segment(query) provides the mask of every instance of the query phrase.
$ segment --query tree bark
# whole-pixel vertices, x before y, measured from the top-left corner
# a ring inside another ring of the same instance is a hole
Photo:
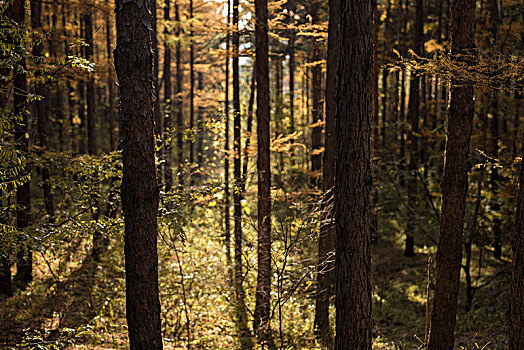
[[[448,110],[447,141],[446,139],[444,168],[441,182],[442,198],[442,204],[439,237],[436,260],[436,280],[432,314],[431,315],[431,331],[429,341],[429,350],[452,350],[454,345],[454,330],[456,319],[456,315],[462,254],[462,247],[464,219],[468,186],[468,160],[474,110],[474,88],[466,82],[462,82],[452,79],[451,84],[450,104]],[[474,62],[475,48],[474,36],[475,32],[475,0],[453,0],[451,7],[451,54],[453,58],[470,64]]]
[[[254,330],[260,344],[272,344],[270,325],[270,300],[271,278],[271,196],[270,192],[271,182],[270,153],[270,102],[268,46],[268,15],[267,0],[255,0],[255,14],[256,18],[255,33],[256,59],[255,63],[257,94],[257,144],[258,152],[257,161],[258,183],[258,273],[256,295],[256,303],[254,317]]]
[[[335,215],[336,237],[336,260],[335,264],[336,284],[335,302],[336,310],[336,326],[335,349],[371,349],[371,258],[369,248],[372,209],[371,194],[373,184],[371,162],[372,89],[373,83],[373,0],[362,1],[354,0],[341,1],[339,34],[340,47],[337,88],[337,116],[336,120],[337,150],[335,176]]]
[[[151,0],[116,0],[117,46],[115,52],[115,64],[120,90],[120,101],[121,141],[123,165],[123,176],[121,190],[122,204],[124,213],[125,235],[126,309],[130,346],[131,350],[153,350],[162,349],[162,341],[158,279],[157,230],[157,219],[159,190],[157,183],[155,160],[154,129],[154,112],[153,103],[154,95],[153,54],[151,38],[154,33],[151,28]]]

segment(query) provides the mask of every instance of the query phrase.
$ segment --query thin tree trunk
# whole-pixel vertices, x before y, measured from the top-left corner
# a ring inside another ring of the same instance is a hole
[[[407,184],[408,202],[408,207],[416,210],[417,206],[417,190],[418,184],[416,172],[418,171],[419,161],[419,156],[418,135],[420,132],[419,124],[420,100],[420,78],[416,70],[412,68],[411,75],[410,88],[408,106],[408,122],[411,128],[408,133],[409,158],[408,169],[409,171]],[[420,56],[422,52],[423,28],[423,0],[416,0],[415,30],[413,32],[413,52]],[[407,236],[404,254],[407,256],[414,256],[414,236],[417,230],[417,221],[413,218],[407,221]],[[414,212],[415,217],[418,216]]]
[[[229,150],[230,152],[230,131],[229,102],[229,92],[230,88],[229,83],[230,49],[230,34],[228,29],[226,41],[226,51],[225,74],[225,103],[224,107],[225,121],[225,140],[224,151],[225,155],[224,160],[224,204],[224,208],[225,216],[224,214],[225,225],[224,240],[226,252],[226,259],[228,266],[231,266],[231,252],[230,214],[230,192],[229,187],[230,183],[229,179],[230,157]],[[231,25],[231,0],[228,0],[228,25]]]
[[[132,1],[116,0],[117,46],[115,52],[115,64],[120,90],[120,101],[121,139],[123,166],[123,175],[121,193],[125,228],[126,311],[130,346],[131,350],[158,350],[163,348],[162,341],[158,279],[157,234],[157,219],[159,192],[156,174],[154,132],[154,86],[153,63],[154,56],[151,43],[152,30],[148,30],[152,19],[149,0]],[[140,22],[144,25],[134,25]]]
[[[174,4],[175,8],[176,34],[178,40],[176,44],[176,74],[177,78],[175,102],[175,108],[177,116],[176,122],[178,157],[178,169],[179,175],[178,180],[180,185],[184,186],[184,169],[183,146],[183,135],[182,131],[183,125],[183,109],[182,88],[183,84],[182,79],[183,79],[181,50],[181,25],[178,1],[176,0]]]
[[[371,349],[371,285],[370,281],[371,261],[369,246],[371,227],[372,197],[371,140],[373,68],[373,0],[362,1],[349,0],[341,2],[340,21],[340,47],[337,88],[337,116],[336,120],[337,150],[335,177],[336,260],[335,264],[336,282],[335,304],[336,308],[336,331],[335,350],[356,349]]]
[[[317,289],[315,311],[315,327],[318,337],[323,345],[328,348],[332,348],[333,336],[330,331],[329,318],[329,310],[330,298],[333,293],[334,273],[334,246],[335,234],[333,222],[333,206],[336,141],[336,110],[337,106],[336,95],[336,74],[339,56],[339,39],[337,31],[340,20],[340,0],[329,0],[329,12],[326,87],[325,147],[323,163],[323,197],[321,209],[321,219],[318,246]]]
[[[165,192],[167,193],[171,191],[173,184],[173,150],[171,137],[173,130],[172,115],[174,103],[172,93],[171,70],[171,57],[170,32],[168,29],[170,18],[170,12],[171,0],[165,0],[164,13],[164,19],[166,24],[164,30],[164,58],[163,75],[164,97],[163,102],[165,110],[163,119],[164,147],[164,178]],[[176,126],[177,133],[181,134],[180,127]],[[177,62],[177,70],[178,68],[178,60]],[[178,94],[176,98],[178,100]]]
[[[524,348],[524,161],[520,163],[519,189],[517,202],[516,221],[515,230],[512,242],[513,257],[512,264],[513,268],[512,272],[511,297],[509,324],[509,350],[519,350]]]
[[[14,82],[14,102],[13,114],[21,119],[22,123],[15,125],[15,140],[17,150],[23,155],[28,155],[28,138],[25,136],[28,130],[27,95],[28,91],[27,86],[26,68],[25,59],[22,59],[21,66],[13,70]],[[16,201],[17,229],[22,232],[31,224],[31,200],[30,181],[27,181],[16,188]],[[20,250],[18,254],[16,279],[25,285],[33,280],[32,249],[27,240],[22,236],[19,238]],[[7,10],[5,14],[20,25],[24,27],[25,11],[25,1],[15,0]],[[8,296],[11,292],[10,285],[10,265],[7,261],[3,263],[4,267],[5,281],[9,284],[5,287]],[[26,172],[30,174],[30,166],[26,163]],[[37,28],[41,31],[41,25]],[[9,273],[5,270],[9,269]]]
[[[240,101],[239,68],[239,0],[233,0],[233,4],[232,21],[234,30],[232,39],[233,53],[232,67],[233,83],[233,110],[234,136],[234,189],[233,193],[234,205],[234,236],[235,240],[234,255],[235,262],[234,267],[234,284],[236,296],[236,318],[241,349],[247,349],[252,347],[252,343],[248,327],[247,312],[245,304],[245,292],[243,286],[242,242],[243,238],[242,227],[242,195],[241,191],[242,185],[241,162],[241,124]]]
[[[473,117],[474,113],[474,88],[465,82],[459,82],[452,78],[451,96],[448,112],[447,136],[443,175],[441,183],[442,195],[442,204],[439,237],[436,260],[436,280],[432,314],[431,315],[431,331],[429,341],[429,350],[452,350],[454,346],[454,330],[456,319],[457,304],[462,254],[462,241],[467,192],[468,188],[468,160]],[[452,4],[451,35],[452,35],[451,52],[455,59],[470,64],[474,62],[475,48],[474,34],[475,30],[475,0],[454,0]]]
[[[270,320],[271,259],[271,196],[270,192],[271,184],[270,151],[270,106],[268,44],[268,15],[267,0],[255,0],[255,14],[256,18],[255,33],[256,58],[255,62],[257,93],[257,143],[258,153],[257,160],[258,182],[258,272],[256,294],[256,303],[254,317],[254,330],[260,344],[264,343],[274,347],[271,335]]]
[[[320,185],[320,174],[318,174],[322,166],[322,160],[320,150],[322,143],[322,129],[321,125],[322,117],[322,68],[320,62],[321,56],[320,44],[315,36],[312,40],[311,57],[313,62],[312,71],[312,123],[313,125],[311,133],[311,169],[313,176],[312,183],[315,187]],[[319,21],[320,0],[312,0],[310,5],[311,25],[318,25]]]
[[[189,0],[189,17],[190,33],[189,31],[190,39],[189,37],[190,45],[190,126],[191,132],[193,132],[194,122],[194,90],[195,86],[194,77],[194,44],[193,38],[194,36],[192,19],[193,21],[193,0]],[[190,151],[190,155],[189,160],[190,164],[194,164],[194,150],[193,141],[191,141],[189,145]],[[195,181],[191,180],[191,184]]]

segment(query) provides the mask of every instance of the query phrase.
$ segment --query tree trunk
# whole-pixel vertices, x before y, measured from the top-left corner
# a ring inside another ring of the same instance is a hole
[[[25,58],[23,59],[19,68],[13,71],[14,79],[14,105],[13,112],[14,116],[21,117],[22,123],[15,126],[15,140],[18,151],[23,155],[28,155],[28,138],[25,136],[28,131],[27,94],[27,83]],[[16,189],[17,205],[16,211],[17,217],[17,229],[23,232],[31,224],[31,200],[30,181],[27,181]],[[32,260],[32,250],[25,238],[22,235],[18,241],[21,246],[18,255],[16,279],[24,284],[31,282],[33,278]],[[17,0],[6,10],[6,15],[22,26],[25,18],[25,2]],[[30,165],[26,164],[26,172],[30,173]],[[9,265],[4,268],[10,268]]]
[[[335,349],[371,349],[371,285],[370,281],[371,259],[369,248],[372,206],[371,197],[373,182],[372,178],[371,159],[372,90],[373,82],[373,0],[362,1],[354,0],[341,1],[340,24],[340,50],[338,67],[336,132],[337,136],[337,153],[335,175],[335,202],[336,256],[335,268],[336,280],[336,328]]]
[[[229,83],[230,49],[230,34],[228,29],[226,40],[226,51],[225,74],[225,101],[224,105],[225,125],[224,129],[225,137],[224,154],[225,152],[224,161],[224,216],[225,224],[224,240],[226,252],[226,259],[228,266],[231,266],[231,246],[230,219],[230,191],[229,187],[230,183],[229,177],[230,173],[230,153],[229,155],[230,147],[230,129],[229,102],[229,92],[230,88]],[[231,0],[228,0],[228,25],[231,25]]]
[[[256,18],[255,35],[256,58],[255,62],[257,93],[257,143],[258,153],[257,160],[258,182],[258,271],[256,294],[256,303],[254,317],[254,330],[260,344],[272,344],[270,325],[270,304],[271,270],[271,197],[270,191],[271,183],[270,154],[270,105],[268,48],[268,13],[267,0],[255,0],[255,14]]]
[[[454,345],[454,330],[456,319],[456,314],[462,253],[462,242],[464,218],[468,185],[468,160],[473,117],[474,113],[474,88],[466,82],[459,82],[452,78],[450,101],[448,112],[447,138],[445,152],[444,168],[441,182],[442,196],[442,203],[439,238],[436,260],[436,280],[432,314],[431,315],[431,331],[429,341],[429,350],[452,350]],[[451,5],[451,15],[451,53],[454,58],[470,64],[474,62],[475,48],[474,36],[475,30],[475,0],[454,0]]]
[[[320,185],[320,172],[322,165],[322,160],[320,151],[322,144],[322,128],[321,124],[322,118],[322,67],[320,63],[321,57],[320,43],[318,38],[314,37],[312,39],[311,57],[313,62],[312,71],[312,123],[313,125],[311,133],[311,148],[312,152],[311,159],[312,183],[315,187]],[[312,0],[310,6],[311,24],[316,26],[320,22],[319,15],[320,0]]]
[[[241,349],[247,349],[253,347],[247,321],[247,312],[245,304],[245,292],[243,286],[242,244],[243,235],[242,230],[242,195],[241,191],[242,185],[241,162],[241,125],[240,102],[239,67],[239,0],[233,0],[233,7],[232,18],[234,31],[232,39],[233,51],[232,69],[233,81],[233,113],[234,135],[234,189],[233,193],[234,205],[234,240],[235,238],[234,257],[235,261],[234,268],[234,284],[236,296],[236,317]]]
[[[335,174],[336,131],[335,127],[337,102],[336,97],[336,74],[340,49],[337,30],[340,22],[340,0],[329,0],[329,12],[326,87],[325,147],[323,163],[323,197],[321,209],[321,217],[318,245],[317,288],[315,311],[315,326],[317,334],[322,344],[331,349],[333,341],[329,323],[329,311],[330,297],[333,293],[334,271],[334,245],[333,204]]]
[[[193,22],[193,0],[189,0],[189,22],[190,30],[189,32],[190,36],[189,40],[190,44],[190,125],[191,133],[193,133],[194,121],[194,91],[195,87],[194,66],[194,59]],[[190,153],[189,160],[190,164],[194,164],[194,148],[192,138],[190,139],[189,148]],[[191,183],[195,182],[192,178]]]
[[[20,66],[13,71],[14,81],[14,91],[18,91],[14,95],[14,102],[13,115],[22,118],[22,125],[15,125],[15,141],[17,144],[17,149],[23,154],[28,154],[28,140],[25,136],[28,130],[27,99],[27,78],[25,72],[26,66],[25,59],[23,59]],[[32,262],[32,251],[25,237],[20,236],[19,241],[20,247],[17,256],[17,271],[15,279],[21,282],[25,285],[32,281],[33,277]],[[30,192],[30,183],[29,181],[16,188],[17,204],[17,229],[23,232],[26,227],[30,225],[30,207],[31,203]],[[23,26],[25,16],[25,2],[21,1],[15,1],[6,11],[6,16]],[[40,19],[40,11],[41,5],[33,12],[34,1],[31,1],[31,24],[34,30],[42,31]],[[38,57],[42,55],[42,49],[41,45],[33,45],[33,54]],[[47,101],[39,101],[39,112],[43,110],[40,106]],[[48,180],[44,176],[50,174],[47,172],[43,172],[43,180]],[[36,92],[38,95],[43,92],[37,87]],[[38,120],[46,116],[38,114]],[[44,181],[44,190],[48,188]],[[6,270],[10,266],[5,266]]]
[[[91,73],[86,84],[87,110],[87,123],[88,145],[88,154],[94,157],[97,153],[96,115],[95,112],[95,84],[94,75]],[[84,15],[85,31],[85,40],[87,44],[85,58],[89,61],[93,59],[94,46],[93,39],[93,20],[91,14],[88,13]],[[99,262],[102,254],[108,242],[103,238],[102,233],[95,229],[93,236],[93,242],[92,257],[95,262]],[[96,198],[93,198],[92,207],[92,219],[96,222],[99,218],[99,207]]]
[[[516,216],[516,223],[514,235],[512,242],[513,258],[512,264],[513,268],[512,274],[511,293],[510,315],[509,322],[509,350],[519,350],[524,348],[524,162],[520,163],[519,187]]]
[[[177,117],[176,125],[177,137],[178,159],[179,184],[183,186],[184,182],[184,169],[183,146],[183,135],[182,131],[183,127],[183,106],[182,91],[183,81],[181,49],[181,25],[178,1],[175,1],[175,10],[176,32],[177,39],[176,48],[176,74],[177,78],[175,102],[176,102],[175,106]]]
[[[162,341],[158,279],[157,230],[157,219],[159,190],[157,183],[155,160],[153,97],[154,97],[153,55],[151,37],[155,33],[150,29],[152,17],[150,10],[152,3],[148,0],[138,0],[133,2],[122,0],[116,0],[117,46],[115,52],[115,64],[120,90],[120,99],[121,141],[123,165],[123,176],[121,190],[122,204],[124,213],[125,235],[126,309],[130,346],[132,350],[153,350],[162,349]]]
[[[289,106],[290,129],[291,133],[295,131],[295,106],[294,102],[295,96],[295,50],[296,32],[294,28],[290,30],[288,46],[289,62],[289,95],[290,99]],[[288,0],[288,4],[290,15],[289,14],[290,21],[289,25],[294,26],[294,17],[296,10],[296,8],[294,0]],[[292,162],[294,162],[294,154],[292,157]]]
[[[173,151],[171,137],[173,131],[172,114],[172,107],[174,103],[172,93],[171,70],[171,46],[169,37],[170,33],[168,29],[170,18],[170,0],[165,0],[164,13],[164,19],[166,24],[164,30],[164,60],[163,73],[164,95],[163,103],[165,109],[163,122],[164,142],[164,178],[165,192],[167,193],[171,191],[173,184],[173,171],[172,167],[173,163]],[[177,125],[177,133],[181,133]]]
[[[411,214],[415,217],[417,216],[416,211],[418,207],[417,202],[417,188],[418,184],[416,172],[418,171],[419,161],[418,135],[420,132],[419,126],[420,94],[420,78],[417,71],[412,68],[408,106],[408,122],[411,128],[408,133],[409,158],[408,169],[409,171],[407,185],[408,207],[415,211]],[[413,52],[419,56],[422,54],[423,28],[423,0],[416,0],[415,29],[413,33]],[[414,238],[417,228],[416,219],[407,220],[407,234],[404,256],[414,256]]]

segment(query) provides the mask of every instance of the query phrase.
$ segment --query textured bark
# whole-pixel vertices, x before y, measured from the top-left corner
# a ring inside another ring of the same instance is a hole
[[[473,117],[474,113],[474,88],[463,82],[458,82],[452,79],[451,86],[450,102],[448,112],[447,136],[445,150],[444,168],[441,182],[442,202],[439,237],[436,260],[436,279],[435,290],[431,320],[431,331],[429,341],[429,349],[436,350],[450,350],[454,348],[454,329],[456,321],[456,314],[462,254],[462,248],[464,216],[468,186],[468,160]],[[474,40],[475,24],[475,0],[453,0],[451,7],[451,56],[470,64],[474,59],[465,55],[474,55],[475,44]]]
[[[255,0],[255,14],[256,18],[255,35],[256,57],[255,67],[256,71],[257,99],[257,146],[258,152],[257,161],[258,183],[258,272],[256,294],[256,303],[254,317],[254,330],[259,343],[272,343],[270,325],[270,305],[271,271],[271,198],[270,190],[271,184],[270,155],[270,105],[268,48],[268,17],[267,0]]]
[[[151,37],[154,33],[151,27],[151,2],[147,0],[138,0],[132,1],[116,0],[117,46],[115,52],[115,64],[120,90],[120,106],[119,113],[121,124],[121,141],[123,164],[123,175],[121,192],[125,229],[126,312],[130,344],[130,349],[143,350],[162,349],[162,342],[158,278],[157,233],[158,191],[155,162],[153,101],[154,97],[153,57]]]
[[[317,289],[315,311],[315,326],[317,335],[324,346],[330,348],[333,341],[329,323],[329,300],[333,293],[334,271],[334,238],[335,233],[333,223],[333,201],[335,173],[336,131],[335,127],[337,102],[336,97],[336,73],[339,55],[339,39],[337,31],[340,19],[340,0],[329,0],[329,12],[326,87],[325,93],[326,99],[325,134],[325,147],[323,163],[323,198],[321,210],[321,219],[318,246]]]
[[[512,242],[513,258],[512,264],[513,268],[512,274],[511,293],[510,315],[509,322],[509,350],[519,350],[524,348],[524,162],[520,163],[519,188],[517,204],[516,219],[516,223],[514,235]]]
[[[335,179],[335,202],[336,256],[335,268],[336,280],[336,328],[335,349],[371,349],[371,285],[370,281],[371,261],[369,246],[371,227],[371,193],[373,184],[371,162],[372,87],[373,83],[373,1],[348,0],[341,2],[339,36],[340,34],[340,47],[337,88],[337,116],[336,120],[337,148]]]
[[[311,69],[312,75],[312,124],[315,125],[312,129],[311,134],[311,149],[313,154],[311,156],[311,168],[313,175],[312,184],[317,187],[320,183],[319,172],[322,166],[322,156],[319,152],[322,145],[322,128],[319,122],[321,122],[323,115],[322,110],[323,106],[322,101],[322,68],[320,62],[322,58],[319,39],[313,36],[311,47],[311,59],[314,64]],[[310,5],[311,25],[318,25],[320,21],[319,15],[320,5],[320,0],[312,0]]]
[[[170,135],[172,132],[173,123],[172,122],[173,99],[172,92],[171,69],[171,47],[168,37],[170,33],[166,25],[164,29],[164,60],[163,73],[164,95],[163,103],[165,108],[163,124],[163,131],[165,136],[164,147],[164,176],[165,192],[170,192],[173,185],[173,172],[172,168],[173,160],[173,149]],[[167,24],[170,20],[170,0],[165,0],[164,13],[164,19]],[[179,129],[177,126],[177,133]]]

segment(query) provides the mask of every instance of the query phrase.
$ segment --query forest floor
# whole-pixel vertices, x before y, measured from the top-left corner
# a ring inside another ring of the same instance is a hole
[[[66,247],[53,247],[45,255],[35,253],[35,279],[25,291],[17,291],[15,296],[0,304],[0,349],[40,349],[56,345],[60,348],[89,349],[128,349],[125,316],[125,286],[122,250],[123,242],[119,239],[114,239],[102,263],[97,266],[89,262],[79,264],[88,253],[89,247],[80,243],[80,239]],[[188,345],[193,349],[234,349],[235,339],[232,319],[227,264],[220,236],[210,236],[208,232],[220,232],[219,227],[203,226],[186,229],[184,245],[166,231],[159,240],[160,282],[163,328],[166,349],[187,349]],[[372,249],[373,263],[373,292],[374,349],[418,349],[424,337],[426,320],[427,282],[427,258],[435,252],[419,249],[415,257],[404,257],[399,241],[391,241],[373,245]],[[456,334],[457,349],[504,349],[506,340],[510,269],[504,269],[505,273],[494,275],[505,263],[486,258],[481,273],[471,312],[465,313],[465,285],[462,279]],[[286,298],[278,298],[280,289],[274,291],[276,300],[284,300],[280,309],[276,307],[272,324],[275,337],[284,343],[286,349],[320,349],[314,338],[313,326],[314,310],[314,275],[305,273],[299,285],[285,287],[293,292]],[[248,242],[245,247],[246,271],[246,303],[250,309],[253,305],[256,247]],[[475,260],[471,269],[476,277],[479,265]],[[289,274],[301,275],[297,269]]]

